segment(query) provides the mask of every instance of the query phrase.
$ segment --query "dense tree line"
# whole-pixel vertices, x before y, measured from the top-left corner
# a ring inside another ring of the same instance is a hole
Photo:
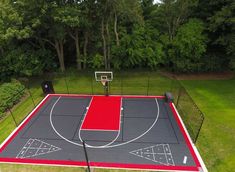
[[[161,0],[161,3],[153,4],[153,0],[29,0],[0,0],[0,75],[2,79],[12,76],[16,76],[23,75],[30,76],[39,74],[43,72],[59,69],[64,72],[67,67],[74,66],[79,70],[83,70],[89,68],[119,69],[128,68],[146,68],[155,69],[162,67],[175,71],[183,72],[212,71],[223,71],[235,68],[235,2],[232,0]]]

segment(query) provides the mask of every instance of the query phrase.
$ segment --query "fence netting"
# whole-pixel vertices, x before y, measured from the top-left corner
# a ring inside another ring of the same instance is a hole
[[[194,143],[196,143],[198,137],[204,120],[204,115],[198,107],[192,98],[187,91],[183,86],[180,86],[178,92],[177,98],[175,100],[175,104],[178,111],[184,123],[191,138]]]

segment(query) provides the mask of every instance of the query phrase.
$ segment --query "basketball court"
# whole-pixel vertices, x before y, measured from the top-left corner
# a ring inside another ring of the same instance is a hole
[[[0,148],[0,162],[13,163],[36,164],[74,166],[87,166],[86,156],[85,152],[87,152],[89,165],[95,168],[107,168],[130,169],[165,171],[206,171],[204,164],[196,148],[193,144],[179,115],[173,103],[164,96],[127,96],[111,95],[107,96],[101,95],[84,95],[48,94],[34,110],[27,117],[4,142]]]

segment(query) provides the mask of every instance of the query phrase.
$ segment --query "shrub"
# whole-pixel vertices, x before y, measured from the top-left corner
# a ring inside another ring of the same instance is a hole
[[[0,118],[2,118],[3,117],[5,112],[6,112],[7,108],[11,108],[20,101],[21,97],[25,94],[25,87],[19,82],[15,80],[11,81],[13,82],[8,83],[4,83],[1,85],[0,86]]]

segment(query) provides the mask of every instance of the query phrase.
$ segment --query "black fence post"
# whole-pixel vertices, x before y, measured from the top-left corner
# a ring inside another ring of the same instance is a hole
[[[174,93],[172,92],[175,90],[173,90],[175,87],[174,88],[175,84],[175,80],[174,76],[171,80],[170,88],[170,92]]]
[[[194,143],[196,143],[200,133],[202,126],[204,122],[204,118],[205,119],[203,115],[200,116],[202,116],[202,120],[197,133],[194,140]]]
[[[109,95],[109,83],[110,85],[109,81],[105,81],[105,84],[103,85],[104,89],[104,95],[107,96]]]
[[[149,80],[150,77],[148,73],[147,86],[147,97],[149,94],[149,86],[150,78]]]
[[[14,116],[10,108],[8,106],[7,108],[11,115],[16,126],[17,128],[18,125]]]
[[[88,154],[87,153],[85,141],[83,139],[82,144],[83,142],[83,147],[85,155],[87,166],[88,172],[91,172],[89,163]]]
[[[66,72],[63,73],[64,77],[64,80],[66,85],[67,93],[68,95],[69,93],[69,91],[67,81],[67,77]]]
[[[36,104],[35,103],[31,92],[29,86],[27,86],[27,89],[31,99],[33,103],[34,107],[36,107]]]
[[[123,76],[121,74],[121,95],[123,95]]]
[[[26,88],[28,92],[34,106],[35,108],[36,106],[36,105],[31,92],[30,89],[29,83],[29,79],[27,78],[25,79],[22,80],[22,81],[25,87],[25,90]]]
[[[91,78],[91,85],[92,95],[94,95],[93,80],[92,76]]]

